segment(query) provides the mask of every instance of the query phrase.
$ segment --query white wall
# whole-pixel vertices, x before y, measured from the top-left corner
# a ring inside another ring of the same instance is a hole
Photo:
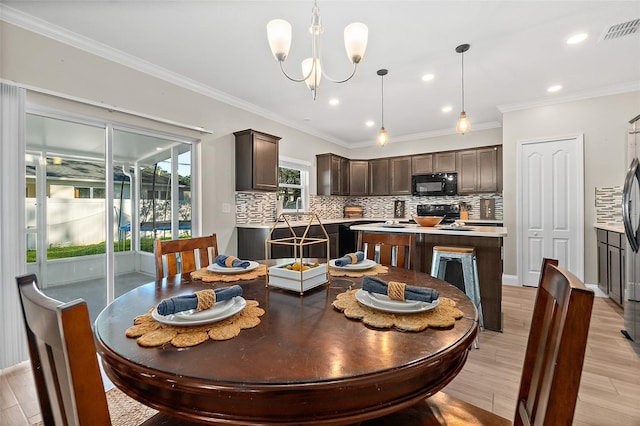
[[[315,153],[332,152],[345,155],[344,148],[291,128],[142,73],[12,25],[0,21],[1,58],[0,77],[12,81],[78,97],[117,106],[142,113],[213,130],[212,135],[177,129],[141,119],[137,119],[28,92],[28,103],[96,117],[108,117],[113,120],[201,139],[201,162],[199,166],[202,185],[202,234],[217,232],[220,252],[236,253],[235,212],[222,213],[222,203],[229,203],[232,207],[235,202],[235,156],[233,132],[251,128],[282,137],[280,148],[280,155],[315,163]],[[315,189],[315,173],[311,173],[310,186]]]
[[[597,284],[597,247],[595,231],[593,226],[596,221],[595,210],[595,187],[619,186],[623,184],[627,166],[625,157],[628,125],[628,121],[640,113],[640,91],[621,94],[503,113],[503,124],[504,218],[509,234],[505,241],[505,253],[504,272],[508,275],[517,275],[516,172],[516,146],[518,141],[532,139],[584,134],[584,153],[585,179],[584,192],[585,230],[585,282],[589,284]]]
[[[585,266],[585,281],[595,283],[595,239],[591,226],[594,221],[594,187],[620,185],[624,174],[624,133],[626,122],[640,111],[640,93],[636,92],[506,113],[503,117],[503,128],[473,131],[465,135],[449,135],[408,142],[394,143],[380,149],[374,146],[349,150],[292,128],[190,91],[137,71],[0,21],[0,37],[2,41],[0,74],[2,78],[181,122],[213,129],[214,135],[200,135],[194,132],[174,129],[140,119],[120,118],[135,124],[201,139],[201,155],[202,234],[217,232],[220,251],[232,254],[236,252],[235,213],[222,213],[222,203],[234,204],[234,139],[232,133],[241,129],[251,128],[282,137],[280,155],[315,164],[315,154],[331,152],[351,158],[370,158],[498,144],[502,140],[504,147],[504,201],[505,223],[510,232],[505,242],[505,273],[516,275],[515,144],[517,140],[581,133],[585,133],[585,163],[586,167],[585,198]],[[43,105],[55,106],[80,113],[113,117],[119,115],[30,93],[27,100]],[[310,175],[311,193],[315,192],[315,172]]]

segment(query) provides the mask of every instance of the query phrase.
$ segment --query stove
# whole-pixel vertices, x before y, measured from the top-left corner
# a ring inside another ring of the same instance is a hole
[[[460,219],[460,204],[422,204],[417,206],[417,216],[443,216],[442,224],[449,224],[454,222]]]

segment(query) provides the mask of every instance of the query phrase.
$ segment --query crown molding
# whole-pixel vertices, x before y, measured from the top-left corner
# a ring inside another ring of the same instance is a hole
[[[567,96],[543,98],[529,102],[500,105],[496,106],[500,112],[503,113],[533,108],[553,105],[570,102],[624,93],[636,91],[640,91],[640,80],[629,82],[576,93]]]
[[[215,100],[287,126],[335,144],[348,148],[349,146],[346,142],[312,128],[291,121],[270,111],[218,90],[146,61],[113,48],[104,44],[70,31],[46,21],[0,3],[0,20],[62,43],[68,45],[154,77]]]

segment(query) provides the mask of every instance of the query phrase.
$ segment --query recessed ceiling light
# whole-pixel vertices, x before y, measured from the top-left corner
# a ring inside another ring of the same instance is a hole
[[[430,81],[434,79],[434,74],[426,74],[422,76],[422,81]]]
[[[563,88],[562,87],[561,85],[552,85],[546,90],[551,93],[559,91]]]
[[[161,151],[164,149],[161,147],[156,147],[155,150],[157,151]]]
[[[442,107],[441,111],[444,113],[447,113],[452,111],[452,106],[447,105],[447,106]]]
[[[340,103],[339,99],[335,98],[331,98],[329,101],[329,104],[332,106],[336,106]]]
[[[370,120],[366,121],[365,125],[368,127],[372,127],[376,124],[375,123],[373,120]]]
[[[580,33],[572,36],[567,39],[566,42],[568,44],[576,44],[581,42],[587,39],[589,34],[585,33]]]

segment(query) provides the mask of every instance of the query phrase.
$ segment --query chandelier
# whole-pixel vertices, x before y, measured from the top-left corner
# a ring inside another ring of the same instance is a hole
[[[302,79],[292,78],[284,69],[283,64],[289,54],[292,38],[292,28],[288,21],[277,19],[270,21],[267,25],[268,42],[275,59],[279,62],[282,73],[290,80],[296,82],[304,82],[311,91],[315,101],[317,91],[322,76],[333,83],[343,83],[351,79],[355,74],[357,66],[364,56],[366,50],[368,37],[368,27],[361,23],[351,23],[344,29],[344,41],[347,55],[354,67],[351,73],[346,79],[331,79],[321,67],[321,37],[323,30],[316,0],[312,9],[312,19],[309,31],[311,35],[311,57],[306,59],[302,63]]]

